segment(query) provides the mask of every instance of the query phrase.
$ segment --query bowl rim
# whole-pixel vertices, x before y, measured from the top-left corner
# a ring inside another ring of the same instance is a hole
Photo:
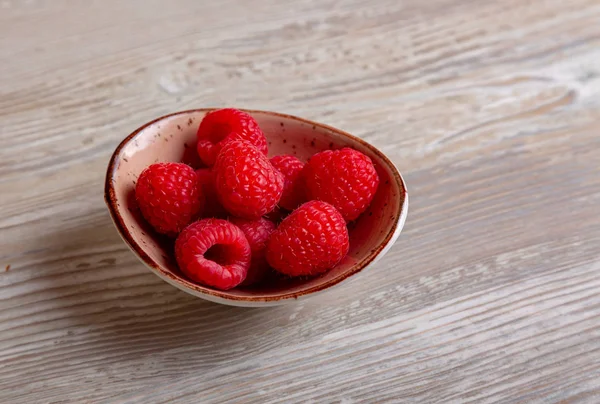
[[[112,154],[106,171],[104,191],[104,198],[111,217],[121,237],[136,254],[143,263],[161,277],[165,277],[175,282],[179,288],[185,291],[191,290],[196,293],[208,295],[214,298],[240,302],[274,302],[295,299],[322,291],[340,283],[363,270],[372,263],[399,234],[405,222],[408,208],[408,195],[405,182],[398,170],[390,159],[382,152],[364,140],[337,128],[288,114],[262,110],[239,109],[252,115],[253,113],[269,115],[284,119],[293,120],[306,124],[322,128],[351,139],[374,153],[389,166],[394,179],[403,193],[399,199],[397,213],[394,218],[393,224],[382,242],[348,270],[333,278],[328,281],[297,292],[289,292],[274,296],[238,296],[192,283],[181,279],[163,268],[153,260],[133,238],[117,208],[117,201],[113,178],[115,168],[122,150],[139,133],[150,126],[165,119],[180,115],[195,113],[205,113],[220,109],[207,107],[180,111],[167,114],[143,124],[122,140]]]

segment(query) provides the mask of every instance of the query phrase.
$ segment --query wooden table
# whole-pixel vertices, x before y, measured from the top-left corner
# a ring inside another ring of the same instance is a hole
[[[600,402],[600,3],[596,0],[500,1],[434,0],[174,1],[0,1],[0,403],[116,402],[121,403],[244,403],[523,402]],[[390,156],[406,178],[412,202],[404,233],[384,259],[361,279],[305,302],[267,309],[244,309],[215,305],[182,293],[148,272],[120,240],[103,203],[103,181],[108,157],[122,138],[145,121],[176,110],[223,105],[287,112],[342,128],[371,142]]]

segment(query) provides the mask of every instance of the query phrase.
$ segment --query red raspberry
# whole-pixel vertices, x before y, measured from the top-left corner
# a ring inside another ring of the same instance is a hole
[[[209,218],[192,223],[181,232],[175,243],[175,254],[177,262],[181,271],[194,281],[209,286],[222,290],[228,290],[238,285],[245,279],[250,265],[251,253],[250,245],[241,229],[226,220]]]
[[[285,209],[289,210],[293,210],[305,201],[303,185],[301,183],[301,176],[300,174],[305,164],[297,158],[291,155],[281,155],[273,157],[270,161],[275,168],[282,173],[285,179],[284,188],[282,196],[279,205]]]
[[[203,202],[203,196],[198,185],[198,178],[195,172],[190,166],[180,163],[157,163],[149,166],[141,173],[137,181],[135,192],[136,199],[144,218],[160,233],[174,236],[199,215]]]
[[[215,185],[215,178],[213,171],[209,168],[201,168],[196,171],[200,185],[201,185],[205,199],[205,203],[202,216],[205,217],[225,217],[227,213],[219,201],[218,198]]]
[[[249,143],[241,140],[233,140],[225,145],[220,152],[214,167],[216,189],[220,201],[228,212],[235,216],[250,219],[256,219],[273,210],[281,197],[284,183],[283,175],[275,170],[265,155]]]
[[[266,243],[271,233],[275,230],[276,226],[273,222],[264,218],[260,218],[256,220],[251,220],[236,218],[232,218],[231,222],[240,228],[246,236],[252,252],[250,267],[246,278],[241,286],[248,286],[260,282],[268,272],[269,268],[265,256]]]
[[[341,214],[330,204],[320,201],[310,201],[301,206],[284,219],[268,240],[266,254],[268,263],[276,270],[289,276],[313,275],[321,273],[333,267],[347,254],[349,247],[349,237],[345,222]]]
[[[302,173],[308,198],[320,200],[330,203],[339,211],[347,222],[354,220],[368,208],[376,192],[379,182],[379,178],[371,159],[362,153],[350,148],[344,148],[336,151],[328,150],[313,155],[306,165]]]
[[[256,121],[248,114],[242,111],[230,108],[213,111],[207,114],[200,124],[197,134],[198,141],[197,146],[197,150],[200,157],[206,165],[211,166],[215,163],[218,153],[226,142],[234,138],[240,138],[252,144],[266,156],[268,150],[267,141],[262,131]]]

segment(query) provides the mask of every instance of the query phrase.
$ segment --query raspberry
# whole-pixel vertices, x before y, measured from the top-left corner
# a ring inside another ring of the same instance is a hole
[[[266,243],[271,233],[275,230],[276,226],[273,222],[264,218],[260,218],[256,220],[251,220],[236,218],[232,218],[231,222],[240,228],[246,236],[252,252],[250,267],[247,276],[242,285],[247,286],[260,282],[268,272],[269,268],[265,256]]]
[[[305,164],[297,158],[291,155],[281,155],[273,157],[270,161],[275,168],[282,173],[285,179],[283,193],[279,205],[285,209],[292,210],[296,208],[305,201],[304,196],[303,187],[300,174]]]
[[[267,141],[262,131],[256,121],[248,114],[242,111],[230,108],[213,111],[207,114],[200,124],[197,134],[198,141],[197,146],[197,150],[200,157],[205,164],[209,166],[214,165],[218,154],[225,143],[234,138],[240,138],[252,144],[261,152],[266,155],[268,151]]]
[[[339,211],[347,222],[354,220],[367,209],[373,199],[379,183],[379,178],[371,159],[362,153],[350,148],[343,148],[335,151],[327,150],[313,155],[306,165],[302,173],[308,198],[320,200],[330,203]]]
[[[195,171],[198,176],[198,179],[203,191],[205,198],[205,204],[202,216],[205,217],[225,217],[227,213],[219,201],[217,196],[213,171],[209,168],[202,168]]]
[[[256,219],[273,210],[282,195],[284,179],[282,174],[275,170],[265,155],[261,153],[258,149],[249,143],[241,140],[234,140],[227,143],[220,152],[214,167],[216,189],[220,201],[228,212],[235,216],[250,219]]]
[[[320,201],[310,201],[301,206],[284,219],[268,240],[266,253],[267,261],[273,268],[282,273],[290,276],[313,275],[321,273],[333,267],[347,254],[349,247],[349,237],[345,222],[341,214],[330,204]]]
[[[175,256],[181,271],[194,281],[209,286],[222,290],[228,290],[238,285],[245,279],[250,265],[251,253],[250,245],[241,229],[226,220],[209,218],[192,223],[181,232],[175,243]]]
[[[139,176],[135,190],[136,199],[144,218],[160,233],[174,236],[199,215],[203,202],[203,196],[198,185],[198,178],[194,170],[187,165],[180,163],[157,163],[149,166]]]

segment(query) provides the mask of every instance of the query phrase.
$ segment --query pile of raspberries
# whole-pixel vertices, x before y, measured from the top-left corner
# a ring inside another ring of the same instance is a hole
[[[139,175],[135,190],[135,196],[143,217],[158,232],[175,238],[175,258],[182,272],[194,282],[221,290],[258,284],[268,278],[273,269],[281,274],[292,277],[317,275],[331,269],[345,257],[349,248],[348,223],[354,220],[369,207],[379,184],[379,177],[370,158],[351,148],[324,151],[314,154],[306,163],[291,155],[267,157],[268,148],[266,137],[255,120],[245,112],[228,108],[211,112],[202,120],[197,133],[197,153],[206,167],[195,170],[187,164],[169,162],[152,164]]]

